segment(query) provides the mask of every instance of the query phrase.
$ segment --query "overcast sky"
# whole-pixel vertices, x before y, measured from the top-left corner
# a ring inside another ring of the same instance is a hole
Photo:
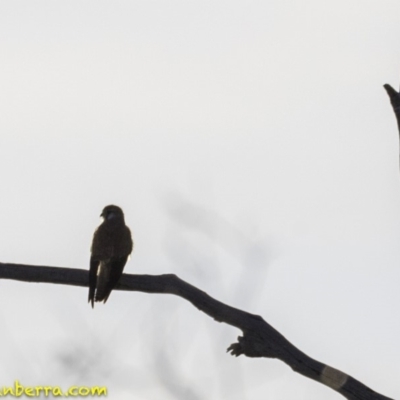
[[[347,373],[386,396],[400,399],[400,245],[400,201],[399,138],[394,116],[382,84],[400,87],[400,4],[398,0],[371,1],[159,1],[4,1],[0,2],[0,172],[2,192],[0,222],[0,261],[88,269],[90,243],[102,208],[111,202],[122,207],[134,236],[135,251],[125,270],[129,273],[174,273],[227,304],[259,314],[308,355]],[[278,360],[234,358],[224,352],[241,332],[217,323],[181,299],[170,296],[113,292],[107,304],[89,308],[86,288],[1,281],[0,387],[11,385],[18,378],[24,385],[108,385],[110,399],[223,399],[340,399],[340,394],[299,375]]]

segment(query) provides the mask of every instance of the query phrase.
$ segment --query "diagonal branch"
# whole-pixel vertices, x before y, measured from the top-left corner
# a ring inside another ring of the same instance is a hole
[[[374,391],[350,376],[329,366],[312,359],[293,345],[281,334],[259,316],[229,306],[214,299],[204,292],[182,280],[174,274],[156,275],[138,275],[124,274],[116,288],[118,290],[137,291],[149,293],[157,293],[174,294],[187,300],[200,310],[219,322],[223,322],[236,327],[243,332],[243,336],[238,336],[238,342],[230,345],[227,351],[236,356],[243,354],[249,357],[258,357],[277,358],[289,365],[293,370],[309,378],[328,386],[350,400],[393,400]],[[28,282],[37,282],[61,284],[88,287],[88,270],[0,263],[0,279],[10,279]]]
[[[400,134],[400,93],[395,90],[391,85],[385,83],[384,87],[388,95],[396,117],[399,131]]]

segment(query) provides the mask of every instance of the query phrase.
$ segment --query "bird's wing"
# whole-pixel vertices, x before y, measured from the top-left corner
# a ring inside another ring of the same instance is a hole
[[[122,274],[125,265],[127,261],[129,256],[123,256],[119,257],[115,256],[107,261],[107,268],[109,268],[109,279],[104,288],[101,292],[97,291],[96,294],[96,301],[102,301],[106,302],[111,292],[115,287],[119,280]]]
[[[92,306],[92,308],[94,307],[95,293],[97,277],[97,273],[100,262],[97,258],[91,256],[90,260],[89,281],[89,291],[88,302],[90,302]]]

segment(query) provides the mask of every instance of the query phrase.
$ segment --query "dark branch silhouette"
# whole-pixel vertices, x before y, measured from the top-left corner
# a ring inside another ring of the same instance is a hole
[[[384,87],[390,99],[391,104],[393,108],[397,121],[399,133],[400,133],[400,93],[396,91],[393,87],[388,84],[385,84]]]
[[[200,310],[219,322],[224,322],[241,330],[244,336],[238,336],[238,342],[230,345],[227,351],[236,356],[243,354],[249,357],[258,357],[277,358],[284,362],[296,372],[325,385],[331,388],[350,400],[393,400],[374,391],[350,376],[338,370],[311,358],[291,344],[287,339],[259,316],[234,308],[214,299],[204,292],[182,280],[173,274],[157,275],[139,275],[123,274],[116,288],[117,290],[136,291],[151,293],[157,293],[174,294],[187,300]],[[89,279],[88,270],[0,263],[0,278],[29,282],[39,282],[88,287]]]

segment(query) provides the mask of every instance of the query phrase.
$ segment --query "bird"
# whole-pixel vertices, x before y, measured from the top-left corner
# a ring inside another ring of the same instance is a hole
[[[91,248],[90,266],[89,275],[89,292],[88,301],[94,308],[94,302],[106,302],[111,292],[115,287],[121,276],[125,265],[133,249],[133,242],[130,229],[125,224],[124,214],[121,208],[115,205],[107,205],[102,211],[101,216],[104,220],[99,226],[94,233]]]

